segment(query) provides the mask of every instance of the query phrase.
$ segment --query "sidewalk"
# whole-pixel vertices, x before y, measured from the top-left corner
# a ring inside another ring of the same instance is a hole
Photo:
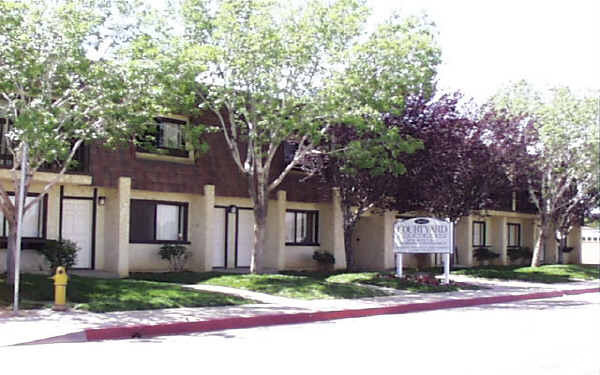
[[[8,312],[0,312],[0,346],[29,343],[80,342],[100,339],[142,337],[179,333],[200,332],[281,324],[288,324],[385,314],[393,314],[518,301],[527,299],[548,298],[571,294],[600,292],[599,280],[556,284],[543,284],[513,281],[485,280],[453,275],[454,281],[480,285],[485,289],[443,293],[414,293],[398,291],[392,296],[347,300],[297,300],[224,287],[201,285],[190,285],[191,288],[228,293],[260,301],[260,304],[198,308],[185,308],[104,313],[93,313],[82,311],[55,312],[49,309],[21,311],[18,317]]]

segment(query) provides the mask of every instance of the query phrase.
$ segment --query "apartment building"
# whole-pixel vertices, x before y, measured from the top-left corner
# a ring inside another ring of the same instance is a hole
[[[40,271],[47,267],[36,250],[48,239],[71,239],[81,247],[75,268],[107,271],[124,277],[134,271],[165,271],[169,266],[157,253],[163,243],[181,243],[193,254],[188,263],[189,270],[203,271],[249,267],[253,244],[253,212],[246,179],[237,169],[220,134],[208,136],[209,152],[196,156],[184,142],[183,129],[187,119],[181,116],[158,117],[156,144],[150,151],[132,146],[111,150],[97,144],[86,144],[77,155],[77,168],[70,170],[37,206],[28,212],[25,218],[22,265],[23,271]],[[265,268],[273,270],[317,268],[311,254],[316,250],[327,250],[335,255],[335,268],[345,268],[345,261],[342,218],[339,195],[335,189],[301,181],[304,176],[301,171],[292,171],[270,198],[269,208]],[[535,242],[536,214],[516,195],[512,201],[496,210],[483,211],[462,219],[456,229],[456,264],[470,266],[478,264],[473,258],[473,249],[484,246],[500,254],[496,264],[509,264],[508,250],[512,247],[532,247]],[[396,219],[419,213],[388,212],[367,214],[359,223],[354,237],[358,267],[365,269],[393,269],[392,228]],[[10,191],[12,182],[8,167],[12,166],[12,158],[0,153],[0,182]],[[35,196],[54,175],[51,169],[37,173],[30,190],[30,196]],[[564,259],[573,263],[580,263],[581,245],[575,229],[568,243],[576,249]],[[552,263],[559,260],[555,241],[549,240],[545,252],[545,262]],[[273,166],[283,169],[285,153],[280,149]],[[6,250],[0,250],[0,272],[4,269]],[[414,265],[415,257],[406,256],[406,265]],[[428,262],[436,265],[440,260],[433,254]],[[6,239],[7,224],[3,219],[2,234]],[[214,119],[207,116],[203,121],[214,123]]]

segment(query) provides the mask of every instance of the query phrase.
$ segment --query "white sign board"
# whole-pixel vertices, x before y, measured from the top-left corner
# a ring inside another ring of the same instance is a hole
[[[446,221],[433,218],[420,217],[406,220],[401,219],[397,220],[394,225],[394,251],[396,253],[396,275],[402,278],[402,257],[404,253],[419,253],[423,254],[432,253],[442,253],[444,256],[444,283],[449,284],[449,273],[450,255],[453,251],[453,231],[452,224]]]
[[[452,224],[446,221],[433,218],[420,217],[406,220],[400,219],[395,222],[394,227],[394,252],[399,253],[447,253],[449,254],[453,252],[452,239]]]

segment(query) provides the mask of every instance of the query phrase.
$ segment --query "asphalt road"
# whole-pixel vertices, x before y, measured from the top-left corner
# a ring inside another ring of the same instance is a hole
[[[37,345],[0,348],[0,362],[3,370],[22,370],[24,374],[45,372],[101,374],[169,374],[176,371],[197,374],[386,374],[537,374],[600,375],[600,293],[458,309],[352,319],[296,325],[225,331],[221,332],[117,341],[70,344]]]

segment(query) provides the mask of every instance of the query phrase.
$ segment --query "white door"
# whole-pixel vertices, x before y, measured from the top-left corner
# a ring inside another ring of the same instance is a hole
[[[237,245],[237,260],[236,267],[250,267],[251,255],[253,247],[254,235],[254,215],[253,210],[238,209],[238,222]]]
[[[225,240],[226,232],[225,228],[226,208],[215,208],[214,239],[212,267],[225,267],[225,254],[226,238]]]
[[[76,243],[80,249],[77,253],[76,261],[74,268],[92,268],[92,227],[93,201],[86,199],[63,199],[63,206],[62,231],[62,238],[70,240]]]

